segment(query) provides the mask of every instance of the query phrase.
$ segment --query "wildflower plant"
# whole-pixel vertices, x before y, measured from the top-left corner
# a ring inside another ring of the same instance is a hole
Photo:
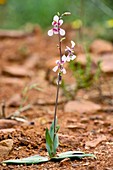
[[[75,59],[76,57],[74,54],[74,48],[75,44],[72,40],[71,43],[71,47],[66,46],[66,48],[64,52],[64,54],[62,54],[62,42],[65,38],[65,30],[62,29],[61,26],[63,23],[63,17],[71,14],[69,13],[71,12],[66,12],[62,14],[59,13],[53,17],[53,21],[52,24],[53,28],[48,31],[48,35],[51,36],[52,36],[57,33],[58,39],[59,58],[60,59],[56,61],[56,65],[53,69],[54,72],[58,72],[57,85],[57,89],[55,106],[54,115],[54,119],[51,125],[50,129],[46,128],[46,146],[49,156],[50,157],[44,156],[36,155],[21,159],[9,160],[4,161],[1,163],[10,164],[36,164],[51,161],[58,161],[67,158],[71,158],[71,159],[75,158],[76,159],[80,159],[86,157],[96,157],[92,154],[87,154],[83,152],[79,151],[69,151],[61,153],[56,155],[56,151],[58,147],[59,143],[58,135],[57,133],[59,129],[59,127],[57,124],[57,110],[59,91],[60,85],[62,82],[62,75],[65,74],[66,74],[66,70],[64,66],[65,63]],[[62,37],[63,35],[63,39]]]
[[[60,85],[62,82],[62,75],[65,74],[66,74],[66,70],[64,66],[66,62],[70,62],[70,61],[75,59],[77,57],[74,54],[74,49],[75,45],[74,41],[71,41],[71,47],[66,46],[66,48],[63,55],[62,50],[62,42],[65,38],[65,30],[61,28],[61,27],[63,23],[63,17],[71,14],[68,12],[66,12],[62,14],[59,13],[53,17],[52,26],[54,27],[48,31],[48,35],[50,36],[54,36],[52,35],[57,34],[58,38],[58,44],[57,46],[59,50],[59,60],[56,60],[56,65],[53,69],[54,72],[58,72],[57,83],[57,90],[55,106],[54,116],[54,120],[51,126],[50,131],[47,128],[46,131],[46,145],[48,152],[50,156],[50,157],[54,157],[56,153],[56,150],[58,146],[58,138],[57,131],[58,133],[57,122],[57,112],[58,98]],[[52,130],[53,135],[51,135],[51,128],[53,131]],[[63,35],[63,39],[62,37]],[[48,142],[49,140],[49,144]]]
[[[66,46],[64,53],[62,53],[62,42],[65,38],[65,30],[62,29],[61,26],[63,23],[63,17],[71,14],[70,12],[66,12],[62,14],[59,13],[53,17],[53,20],[52,24],[53,28],[48,31],[48,35],[50,36],[54,36],[52,35],[57,34],[58,38],[58,44],[57,46],[59,50],[59,60],[56,60],[56,65],[53,69],[54,72],[58,72],[57,83],[57,87],[56,98],[54,114],[54,119],[51,125],[50,130],[46,128],[46,147],[48,152],[51,159],[56,158],[54,159],[58,158],[59,159],[57,154],[57,157],[55,157],[56,155],[56,151],[59,144],[58,134],[57,133],[59,129],[59,126],[57,124],[57,112],[58,100],[60,84],[62,83],[62,78],[63,74],[66,74],[65,63],[68,62],[73,61],[76,57],[76,55],[74,53],[75,42],[73,41],[71,41],[71,47]],[[74,156],[78,156],[78,152],[75,151],[74,154],[72,151],[68,151],[70,152],[62,153],[61,155],[63,154],[64,156],[64,158]],[[81,151],[80,155],[82,155],[86,156],[86,154],[82,152]],[[87,155],[95,157],[93,156],[95,155],[90,154]]]

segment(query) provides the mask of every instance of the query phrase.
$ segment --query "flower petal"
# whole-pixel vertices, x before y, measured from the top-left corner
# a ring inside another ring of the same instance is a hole
[[[53,22],[54,21],[58,22],[59,18],[56,14],[53,18]]]
[[[55,73],[58,69],[58,66],[56,66],[52,69]]]
[[[60,64],[60,60],[56,60],[55,64],[56,62],[56,64]]]
[[[65,51],[71,51],[71,48],[67,46],[66,47]]]
[[[63,20],[61,20],[63,19],[59,20],[59,25],[61,26],[63,24]]]
[[[54,34],[58,34],[58,31],[57,30],[53,30]]]
[[[64,67],[62,70],[63,74],[66,74],[66,69]]]
[[[64,64],[67,60],[67,58],[64,54],[62,57],[62,61],[64,61]]]
[[[71,60],[73,60],[77,57],[74,55],[73,55],[71,56]]]
[[[68,54],[67,59],[67,61],[70,62],[70,56]]]
[[[71,48],[74,48],[75,44],[75,42],[73,41],[71,41]]]
[[[51,36],[53,35],[53,29],[52,29],[48,31],[48,35]]]
[[[57,24],[56,20],[55,22],[54,20],[52,23],[53,26],[56,26]]]
[[[61,29],[60,30],[60,35],[63,36],[65,35],[65,30]]]

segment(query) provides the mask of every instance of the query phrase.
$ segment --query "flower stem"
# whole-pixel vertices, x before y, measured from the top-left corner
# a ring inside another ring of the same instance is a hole
[[[58,34],[59,40],[59,47],[60,59],[60,63],[62,60],[62,53],[61,44],[61,40],[60,33]]]
[[[54,135],[53,142],[54,142],[56,134],[56,117],[57,113],[58,99],[59,91],[60,83],[59,85],[60,79],[60,75],[58,75],[58,83],[57,88],[56,99],[55,106],[54,119]]]
[[[57,87],[56,99],[55,106],[54,119],[54,133],[53,144],[55,139],[56,133],[56,121],[57,111],[58,101],[59,91],[60,85],[61,75],[59,72],[58,76],[58,80],[57,84],[58,82]],[[61,42],[60,32],[58,32],[58,35],[59,47],[60,61],[61,63],[62,61],[62,55]],[[59,29],[59,24],[58,26],[58,31]]]

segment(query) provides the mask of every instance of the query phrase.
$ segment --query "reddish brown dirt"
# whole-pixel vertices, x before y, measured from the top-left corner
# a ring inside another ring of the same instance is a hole
[[[50,70],[54,65],[54,57],[57,58],[58,54],[55,44],[57,44],[57,38],[50,38],[45,35],[43,36],[39,29],[35,34],[20,39],[14,38],[4,38],[0,39],[0,74],[1,78],[0,87],[0,101],[5,100],[7,106],[6,115],[9,116],[13,112],[18,109],[21,103],[22,99],[22,91],[25,87],[25,86],[36,82],[41,89],[41,91],[31,90],[28,94],[28,100],[23,104],[26,105],[33,102],[33,108],[21,113],[22,118],[24,116],[30,122],[34,122],[34,124],[20,123],[14,126],[15,131],[8,133],[4,133],[0,132],[0,141],[7,139],[13,139],[14,145],[12,150],[7,156],[0,157],[0,161],[8,159],[12,159],[21,158],[37,154],[43,155],[47,155],[45,144],[45,131],[46,127],[49,127],[53,119],[54,107],[55,96],[56,92],[56,87],[49,82],[47,72],[50,66]],[[37,165],[0,165],[0,170],[29,170],[38,170],[36,169],[45,170],[62,170],[64,169],[69,170],[73,169],[82,170],[113,170],[113,111],[111,105],[109,105],[110,98],[100,100],[97,94],[95,98],[95,89],[91,88],[90,90],[81,90],[77,92],[76,98],[89,98],[105,108],[98,112],[92,113],[93,112],[81,114],[76,112],[72,113],[68,113],[64,112],[64,108],[67,99],[63,96],[61,90],[59,101],[58,112],[57,114],[60,127],[59,135],[60,141],[58,152],[66,151],[71,150],[79,150],[83,151],[87,153],[92,153],[96,155],[97,159],[87,158],[80,160],[73,160],[75,161],[68,160],[63,162],[50,162]],[[38,55],[37,56],[36,66],[34,63],[31,68],[27,68],[29,72],[31,71],[34,73],[30,76],[20,76],[12,75],[5,71],[4,71],[6,66],[11,66],[9,67],[17,66],[26,68],[26,60],[34,55]],[[102,135],[106,136],[106,140],[101,141],[97,146],[93,147],[86,147],[86,141],[92,141],[99,138]],[[70,83],[74,81],[70,71],[64,78]],[[17,102],[11,102],[11,98],[16,94],[20,95],[21,99],[16,98],[15,101]],[[108,87],[108,81],[104,81],[103,87],[109,94]],[[107,77],[110,83],[111,78],[111,74],[110,77]],[[68,128],[69,125],[73,125],[73,128]],[[15,78],[17,79],[15,83]],[[75,124],[77,126],[74,128]]]

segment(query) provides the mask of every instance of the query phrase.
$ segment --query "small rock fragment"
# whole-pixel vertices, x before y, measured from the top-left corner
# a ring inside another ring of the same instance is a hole
[[[0,133],[10,133],[15,131],[15,129],[13,128],[9,128],[7,129],[0,129]]]
[[[11,76],[20,77],[24,77],[28,76],[29,77],[33,76],[33,71],[27,69],[21,66],[8,66],[4,67],[4,68],[2,72],[3,74],[7,74]]]
[[[81,100],[79,101],[70,101],[65,105],[64,110],[66,112],[74,112],[83,113],[87,113],[91,112],[92,113],[97,111],[101,109],[101,106],[90,101],[86,100]]]
[[[63,166],[68,164],[70,160],[70,158],[67,158],[63,159],[61,162],[60,160],[60,165],[58,166]]]
[[[29,69],[33,69],[34,68],[38,65],[40,64],[40,59],[39,54],[33,54],[33,55],[26,59],[25,63],[24,64],[25,68]]]
[[[0,129],[11,128],[14,126],[18,124],[18,122],[14,120],[2,119],[0,119]]]
[[[24,81],[19,78],[15,78],[7,77],[2,77],[1,79],[1,83],[11,85],[15,85],[15,84],[19,86],[23,86],[24,85]]]
[[[101,62],[102,60],[101,67],[102,71],[106,73],[112,73],[113,71],[113,54],[107,54],[103,56],[102,55]]]
[[[22,98],[21,100],[21,98],[20,94],[14,94],[7,102],[8,107],[9,106],[16,107],[20,106]]]
[[[88,147],[94,148],[100,143],[107,140],[106,136],[102,135],[103,136],[100,136],[97,138],[91,141],[87,141],[85,144],[85,148],[90,148]]]
[[[2,157],[8,155],[11,150],[12,150],[13,146],[13,140],[11,139],[7,139],[0,142],[0,157]]]
[[[72,124],[67,126],[68,129],[73,129],[71,130],[80,129],[85,129],[86,127],[84,124],[78,123],[75,125]]]
[[[89,121],[89,119],[87,118],[81,118],[81,123],[88,123]]]
[[[101,39],[98,39],[96,40],[91,44],[90,49],[91,52],[97,54],[101,54],[106,53],[113,52],[113,47],[112,43],[109,42]]]

